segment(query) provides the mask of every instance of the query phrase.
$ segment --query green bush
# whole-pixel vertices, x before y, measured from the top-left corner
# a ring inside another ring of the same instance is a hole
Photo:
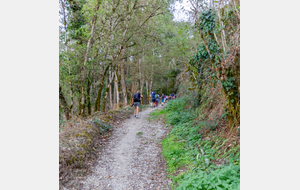
[[[235,190],[240,189],[240,167],[236,165],[230,164],[230,165],[219,168],[208,173],[201,170],[195,170],[190,173],[189,173],[183,177],[183,179],[178,181],[179,186],[175,189],[178,190],[196,190],[200,189],[205,190],[213,189],[220,190]]]
[[[94,119],[92,121],[98,128],[100,134],[102,134],[112,128],[112,125],[108,124],[110,123],[105,124],[102,120],[98,120]]]
[[[162,141],[162,145],[164,150],[163,153],[167,161],[168,169],[167,169],[170,173],[174,173],[180,166],[184,166],[189,164],[189,160],[187,152],[187,150],[184,143],[177,140],[175,136],[170,135]]]
[[[199,121],[201,113],[202,112],[196,109],[187,109],[186,106],[188,103],[188,98],[183,97],[170,101],[164,109],[158,112],[153,113],[153,116],[165,115],[166,121],[174,127],[166,138],[162,141],[163,153],[167,163],[169,173],[173,174],[181,168],[185,168],[185,172],[181,172],[176,176],[168,176],[174,180],[170,187],[176,187],[176,189],[239,189],[239,185],[240,181],[239,176],[239,158],[240,154],[239,149],[239,145],[235,143],[230,147],[224,144],[228,141],[227,139],[212,135],[209,139],[204,140],[200,132],[201,128],[210,129],[212,134],[218,123],[218,120],[222,119],[223,116],[214,121]],[[214,164],[218,162],[218,166]]]
[[[183,98],[179,98],[169,101],[165,108],[167,110],[165,111],[179,112],[183,111],[183,110],[185,106],[187,101],[185,97],[181,97]]]

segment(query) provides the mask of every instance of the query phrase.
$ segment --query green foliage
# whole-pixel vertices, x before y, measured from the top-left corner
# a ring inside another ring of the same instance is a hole
[[[183,111],[185,105],[187,100],[183,97],[182,98],[178,98],[170,101],[168,102],[165,108],[165,110],[171,112],[169,111],[175,112],[179,112]]]
[[[160,110],[156,110],[152,111],[149,115],[150,117],[147,119],[150,121],[154,119],[155,120],[157,120],[162,117],[162,114],[163,116],[166,112],[166,110],[164,109]]]
[[[239,61],[239,38],[230,38],[226,39],[226,32],[228,37],[234,35],[239,36],[239,17],[237,17],[234,6],[229,4],[230,6],[225,7],[226,11],[213,9],[201,10],[199,17],[196,19],[195,28],[200,34],[201,38],[197,50],[190,58],[188,63],[186,64],[188,69],[192,74],[191,78],[192,86],[188,89],[199,93],[195,99],[200,101],[195,101],[197,105],[209,100],[203,100],[203,97],[212,95],[207,93],[215,90],[218,83],[221,84],[222,90],[225,95],[226,101],[223,105],[227,120],[230,126],[238,126],[239,124],[240,97],[239,93]]]
[[[166,157],[168,168],[167,170],[171,173],[173,173],[181,166],[185,166],[189,164],[189,159],[185,145],[183,142],[179,141],[178,140],[175,136],[171,135],[170,135],[162,141],[162,145],[164,150],[162,154]]]
[[[209,10],[204,10],[203,13],[202,11],[199,19],[200,21],[200,27],[203,32],[204,30],[204,34],[206,34],[214,32],[215,28],[215,24],[216,14],[212,9],[207,9]]]
[[[188,59],[185,55],[190,49],[193,43],[192,39],[186,36],[189,31],[183,31],[182,35],[178,36],[178,29],[186,27],[187,23],[173,22],[172,13],[168,8],[169,2],[162,0],[153,1],[149,0],[143,1],[127,1],[126,6],[118,1],[78,0],[71,1],[60,1],[60,34],[59,38],[60,46],[60,66],[59,64],[60,82],[68,106],[73,105],[70,115],[88,116],[92,111],[106,110],[125,105],[125,94],[126,94],[128,104],[135,88],[143,89],[144,100],[143,103],[146,103],[146,93],[152,90],[162,93],[175,93],[178,88],[178,75],[181,71],[181,59]],[[120,102],[116,106],[116,95],[115,84],[118,88],[120,94],[119,98]],[[121,93],[125,88],[123,88],[125,83],[127,93]],[[115,83],[115,76],[119,79],[117,84]],[[105,90],[112,87],[112,91]],[[183,47],[178,49],[178,44]],[[111,93],[113,98],[109,99]],[[115,69],[116,75],[113,74]],[[110,80],[112,76],[114,79]],[[82,100],[82,93],[84,96]]]
[[[82,1],[69,1],[71,2],[67,8],[68,8],[67,10],[71,13],[72,11],[72,17],[70,13],[70,20],[67,29],[69,32],[70,37],[74,39],[79,41],[79,43],[82,43],[82,37],[81,37],[83,34],[83,28],[86,22],[86,21],[82,12],[81,13],[83,7],[86,2],[81,0]]]
[[[229,147],[225,143],[229,140],[217,136],[213,136],[209,139],[203,137],[199,132],[203,128],[211,130],[210,134],[214,133],[215,128],[218,120],[214,122],[196,121],[196,118],[198,114],[197,109],[186,109],[190,98],[184,97],[170,101],[164,109],[160,111],[152,112],[155,115],[163,114],[167,120],[173,127],[168,136],[162,141],[163,153],[166,159],[169,173],[173,174],[180,169],[185,168],[186,172],[181,173],[176,176],[168,176],[174,180],[171,186],[177,186],[177,189],[227,189],[237,189],[239,186],[239,145],[234,144]],[[226,116],[223,114],[219,119],[219,120]],[[215,165],[216,162],[220,163],[220,160],[222,164]]]
[[[227,166],[222,166],[221,168],[214,170],[208,173],[204,171],[197,169],[195,169],[183,177],[183,179],[179,181],[179,186],[175,189],[178,190],[196,190],[200,189],[205,190],[213,189],[220,190],[235,190],[240,189],[240,167],[236,165],[231,164]]]
[[[112,126],[112,125],[108,123],[106,125],[102,120],[98,120],[94,119],[91,121],[98,127],[99,133],[103,134],[104,133],[113,127]]]

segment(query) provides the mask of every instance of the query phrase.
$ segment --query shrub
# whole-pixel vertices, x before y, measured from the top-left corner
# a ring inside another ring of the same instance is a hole
[[[172,175],[168,176],[174,180],[171,186],[179,190],[184,189],[239,189],[239,185],[240,181],[239,176],[239,144],[233,143],[226,143],[229,139],[213,134],[219,121],[224,117],[224,114],[220,117],[214,120],[205,120],[204,117],[199,117],[203,112],[196,109],[188,109],[187,98],[179,98],[169,102],[165,109],[164,113],[160,112],[155,114],[163,114],[166,116],[167,120],[173,127],[169,135],[162,141],[163,151],[168,166],[168,170]],[[185,172],[177,173],[180,168],[184,168]],[[200,131],[208,131],[209,132],[204,133]]]
[[[240,189],[240,167],[236,165],[231,164],[227,166],[224,166],[215,170],[211,171],[207,175],[207,173],[201,170],[196,171],[196,170],[184,176],[182,180],[179,181],[179,186],[175,189],[178,190],[190,190],[188,189],[195,190],[201,189],[204,190],[212,189],[221,190],[235,190]]]

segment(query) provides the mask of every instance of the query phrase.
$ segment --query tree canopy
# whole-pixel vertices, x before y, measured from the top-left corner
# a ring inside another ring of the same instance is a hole
[[[239,36],[240,24],[239,1],[229,0],[208,1],[189,0],[191,10],[187,11],[189,16],[189,20],[180,22],[174,21],[172,9],[176,1],[158,0],[60,0],[60,25],[59,29],[60,35],[60,67],[60,82],[59,86],[60,98],[60,118],[68,119],[74,115],[81,116],[86,116],[98,111],[106,111],[110,109],[116,109],[130,104],[134,93],[139,90],[144,94],[143,103],[149,103],[150,92],[154,90],[161,94],[176,93],[193,96],[196,107],[209,100],[211,107],[222,102],[229,124],[239,125]]]

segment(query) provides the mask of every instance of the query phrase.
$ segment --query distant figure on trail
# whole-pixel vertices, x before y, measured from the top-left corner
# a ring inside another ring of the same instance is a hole
[[[159,94],[156,94],[155,97],[156,98],[155,101],[155,106],[157,107],[158,106],[159,98]]]
[[[175,92],[174,98],[176,99],[177,96]]]
[[[165,99],[165,95],[163,94],[162,93],[161,100],[161,105],[164,106]]]
[[[142,96],[140,92],[138,89],[137,94],[136,92],[133,96],[133,103],[135,108],[134,115],[138,120],[139,108],[141,102],[140,98],[144,96],[143,95]]]
[[[151,107],[154,108],[155,104],[155,93],[156,95],[155,91],[153,91],[150,96],[151,96]]]
[[[165,101],[167,104],[168,100],[168,95],[164,95],[166,96]]]

